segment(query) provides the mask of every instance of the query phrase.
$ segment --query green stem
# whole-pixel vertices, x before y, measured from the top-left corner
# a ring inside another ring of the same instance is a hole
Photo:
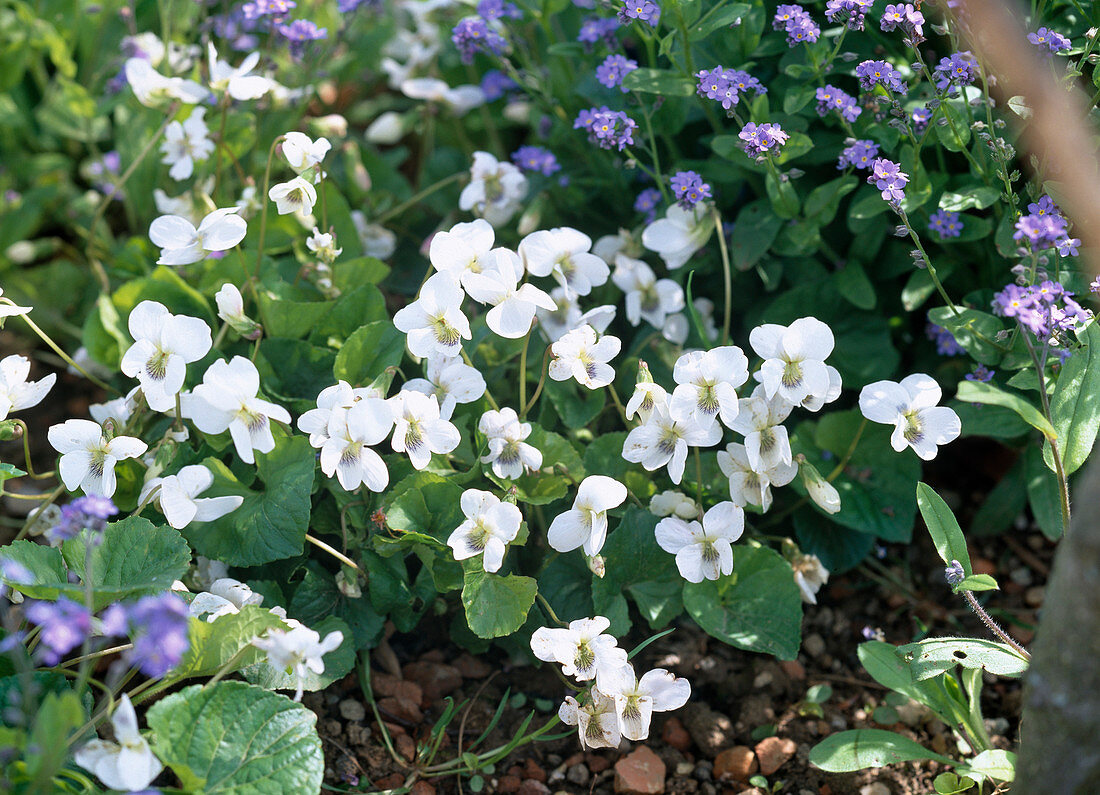
[[[486,398],[493,410],[499,411],[499,405],[492,395],[487,385],[484,394]],[[461,354],[466,364],[477,369],[468,355],[465,350],[461,350]]]
[[[1071,520],[1071,514],[1068,481],[1057,439],[1048,437],[1059,487],[1060,507],[1063,529],[1063,536],[1069,532]],[[1037,374],[1041,404],[1044,417],[1053,425],[1050,407],[1049,398],[1046,391],[1044,364],[1038,356],[1026,330],[1020,325],[1020,334],[1024,341]]]
[[[555,623],[567,628],[568,624],[559,618],[549,603],[541,593],[536,593],[536,599],[538,600],[541,607],[550,619]]]
[[[611,395],[613,401],[623,421],[624,425],[628,425],[629,424],[623,404],[612,382],[608,384],[608,389]]]
[[[269,205],[271,201],[268,195],[270,186],[270,176],[276,148],[285,138],[284,134],[275,138],[270,147],[265,169],[263,183],[260,198],[262,205],[260,228],[257,244],[257,258],[255,268],[251,278],[246,282],[255,302],[259,302],[256,282],[259,278],[261,269]]]
[[[17,316],[23,319],[32,330],[68,365],[72,367],[97,386],[112,393],[119,394],[117,390],[86,371],[67,354],[29,317],[29,312]],[[0,302],[15,306],[13,302],[6,298],[0,298]]]
[[[521,412],[520,419],[523,420],[539,398],[544,387],[548,369],[548,361],[551,351],[550,346],[546,346],[540,370],[540,377],[535,390],[529,402],[525,405],[521,405]]]
[[[49,494],[44,502],[30,513],[27,519],[13,541],[21,540],[26,537],[30,528],[46,509],[57,500],[65,490],[64,484],[61,484]]]
[[[29,430],[25,423],[19,419],[15,419],[14,424],[21,429],[23,448],[27,473],[32,479],[40,480],[50,478],[56,474],[55,472],[41,473],[36,473],[33,467],[29,447]]]
[[[712,206],[712,212],[723,266],[724,286],[724,321],[722,339],[722,346],[729,345],[730,336],[731,316],[732,282],[731,266],[720,214],[716,206]]]
[[[954,315],[958,316],[960,314],[954,302],[950,299],[937,275],[936,271],[916,232],[899,203],[895,207],[907,230],[910,238],[922,256],[925,266],[934,285],[941,297]]]
[[[526,404],[527,359],[527,353],[531,335],[533,331],[533,325],[524,338],[523,344],[520,355],[519,369],[518,373],[519,405],[522,411]]]
[[[414,194],[411,198],[397,205],[374,219],[374,223],[383,224],[421,201],[421,200],[465,176],[465,172],[458,172],[438,181]]]

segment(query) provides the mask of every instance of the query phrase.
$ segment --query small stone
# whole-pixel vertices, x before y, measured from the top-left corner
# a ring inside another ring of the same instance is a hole
[[[892,795],[890,788],[886,785],[880,782],[875,782],[860,788],[859,795]]]
[[[734,732],[733,725],[728,716],[713,710],[705,703],[690,703],[682,709],[682,722],[697,747],[708,757],[713,757],[722,749],[733,745]]]
[[[611,764],[610,760],[603,756],[592,754],[588,754],[586,758],[588,769],[594,774],[598,774],[610,768]]]
[[[496,790],[499,793],[514,793],[518,791],[522,783],[520,777],[513,775],[505,775],[498,780]]]
[[[545,771],[534,759],[528,758],[525,762],[522,777],[525,779],[532,779],[542,783],[546,783],[547,775]]]
[[[1020,566],[1011,570],[1009,576],[1012,582],[1025,587],[1030,586],[1033,581],[1033,575],[1030,569],[1024,566]]]
[[[939,754],[946,754],[947,750],[947,744],[945,736],[942,734],[937,734],[932,737],[931,745],[934,751]]]
[[[565,780],[566,772],[568,768],[567,764],[563,763],[550,772],[547,778],[547,783],[557,783]]]
[[[783,661],[779,663],[780,667],[787,676],[793,681],[803,681],[806,677],[806,672],[804,667],[799,662],[793,660],[791,661]]]
[[[421,780],[412,785],[410,791],[410,795],[435,795],[437,789],[427,781]]]
[[[353,723],[346,726],[346,732],[349,742],[352,746],[366,746],[370,744],[370,728],[357,723]]]
[[[526,779],[521,784],[517,791],[517,795],[548,795],[552,791],[543,783],[534,779]]]
[[[406,721],[414,724],[419,723],[423,716],[418,702],[414,702],[406,698],[398,696],[384,698],[378,701],[378,708],[383,715]]]
[[[815,658],[824,653],[826,647],[823,639],[818,633],[812,633],[803,640],[803,648],[809,656]]]
[[[661,737],[664,742],[670,746],[682,752],[687,750],[691,744],[691,737],[680,720],[675,716],[668,719],[662,728]]]
[[[1042,586],[1034,586],[1029,588],[1025,591],[1024,598],[1025,602],[1030,606],[1035,607],[1041,606],[1043,602],[1045,594],[1045,588]]]
[[[727,780],[743,781],[747,782],[750,776],[757,771],[758,765],[753,749],[745,746],[735,746],[721,752],[715,759],[713,774],[715,778]]]
[[[616,793],[626,793],[632,795],[659,795],[665,791],[666,764],[647,746],[641,746],[615,764],[614,789]]]
[[[405,677],[419,685],[423,692],[424,697],[429,704],[435,703],[458,688],[462,686],[462,677],[457,668],[450,665],[422,660],[407,664],[403,670]]]
[[[687,776],[691,774],[695,767],[693,763],[687,761],[678,763],[675,768],[675,774],[678,776]]]
[[[463,678],[468,679],[485,679],[492,673],[492,669],[487,663],[468,654],[462,654],[453,661],[453,665]]]
[[[399,773],[394,773],[378,779],[373,782],[373,788],[380,790],[386,790],[401,787],[404,782],[404,776]]]
[[[567,769],[566,778],[571,783],[582,786],[587,784],[591,777],[589,769],[583,764],[574,764]]]
[[[394,738],[394,740],[398,753],[408,761],[412,762],[416,754],[416,745],[413,739],[405,733]]]
[[[797,744],[789,738],[769,737],[759,742],[755,747],[755,753],[760,765],[760,771],[764,776],[769,776],[775,772],[793,756],[797,749]]]
[[[757,674],[753,681],[753,687],[757,689],[762,689],[771,684],[774,680],[774,676],[771,671],[765,670]]]
[[[338,706],[339,712],[345,720],[354,721],[360,721],[364,719],[366,715],[366,711],[364,705],[359,701],[352,699],[345,699],[340,701]]]
[[[711,781],[713,777],[713,763],[707,760],[700,760],[697,764],[693,773],[693,777],[700,781]]]

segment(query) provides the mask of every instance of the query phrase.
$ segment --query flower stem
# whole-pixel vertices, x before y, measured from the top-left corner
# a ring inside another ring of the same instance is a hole
[[[304,538],[318,548],[323,550],[350,567],[357,571],[361,571],[360,567],[353,561],[345,555],[326,543],[314,537],[307,533]]]
[[[421,200],[465,176],[465,172],[458,172],[440,180],[419,191],[410,198],[378,216],[373,222],[377,224],[382,224],[420,202]]]
[[[17,427],[21,428],[25,462],[27,473],[32,479],[40,480],[52,477],[57,473],[53,472],[36,473],[32,465],[29,447],[29,430],[24,422],[18,418],[13,421]]]
[[[563,627],[567,627],[569,625],[559,618],[549,603],[541,593],[537,593],[536,598],[543,610],[553,622]]]
[[[117,390],[86,371],[61,349],[59,345],[47,334],[26,314],[19,315],[38,336],[59,356],[69,365],[94,384],[104,390],[118,394]],[[15,305],[9,299],[0,298],[0,302]]]
[[[995,622],[978,602],[971,591],[967,590],[962,592],[967,604],[989,630],[1026,659],[1030,660],[1030,653],[1026,650]]]
[[[544,386],[548,369],[548,361],[551,350],[550,346],[546,346],[540,370],[540,377],[535,390],[529,402],[525,405],[521,405],[521,412],[520,419],[525,418],[540,396]]]
[[[722,226],[721,216],[716,206],[712,206],[712,212],[723,266],[724,286],[724,322],[722,338],[722,346],[728,345],[730,338],[731,314],[732,280],[730,259]]]
[[[1059,487],[1061,513],[1063,529],[1063,536],[1069,532],[1071,519],[1071,514],[1068,484],[1068,477],[1065,472],[1060,449],[1056,439],[1048,438]],[[1046,392],[1044,364],[1036,352],[1027,332],[1017,320],[1020,334],[1024,341],[1036,371],[1039,387],[1040,400],[1044,417],[1053,424],[1048,396]]]
[[[270,147],[265,169],[261,194],[259,198],[263,205],[261,213],[260,228],[257,244],[257,258],[254,272],[246,284],[252,293],[254,300],[259,301],[255,283],[259,278],[262,263],[264,242],[266,234],[267,219],[270,200],[268,195],[270,184],[270,175],[276,148],[285,138],[284,134],[275,138]]]
[[[519,405],[522,410],[526,404],[527,359],[527,353],[531,335],[533,330],[533,326],[525,336],[521,350],[518,375]]]

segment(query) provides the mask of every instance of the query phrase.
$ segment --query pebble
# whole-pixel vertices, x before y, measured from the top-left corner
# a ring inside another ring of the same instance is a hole
[[[782,661],[779,664],[784,673],[793,681],[803,681],[806,677],[806,672],[804,667],[798,661]]]
[[[694,778],[700,781],[711,781],[713,777],[713,763],[706,760],[701,760],[696,765],[693,775]]]
[[[598,774],[610,768],[611,764],[610,760],[603,756],[590,754],[586,757],[588,769],[594,774]]]
[[[496,787],[496,792],[508,794],[517,792],[521,785],[522,781],[518,776],[512,775],[504,775],[498,781]]]
[[[694,764],[690,762],[679,762],[675,768],[675,774],[678,776],[689,776],[695,768]]]
[[[410,789],[410,795],[435,795],[436,789],[433,785],[426,781],[421,780],[416,782]]]
[[[662,740],[668,745],[682,752],[687,750],[691,744],[691,737],[685,728],[682,722],[677,717],[673,716],[666,721],[662,729],[661,736]]]
[[[545,771],[533,758],[529,758],[525,761],[522,776],[525,779],[532,779],[540,782],[545,783],[547,776]],[[555,756],[551,754],[546,761],[556,764],[561,762],[561,758],[556,756],[556,762],[554,762]]]
[[[408,761],[412,762],[416,754],[416,745],[413,739],[406,734],[402,734],[393,739],[398,753]]]
[[[394,773],[378,779],[373,782],[373,786],[377,789],[384,790],[401,787],[404,782],[404,776],[399,773]]]
[[[1041,606],[1043,602],[1045,594],[1045,588],[1042,586],[1034,586],[1029,588],[1025,591],[1024,598],[1025,602],[1030,606],[1035,607]]]
[[[659,795],[665,791],[666,764],[647,746],[641,746],[615,764],[614,790],[618,793],[627,793],[631,795]]]
[[[485,679],[492,673],[492,669],[487,663],[468,654],[462,654],[453,661],[453,665],[463,678],[470,679]]]
[[[420,707],[420,703],[401,696],[381,698],[378,702],[378,708],[382,714],[388,716],[415,724],[420,722],[423,716]]]
[[[812,633],[803,640],[803,648],[808,655],[815,658],[824,653],[826,647],[824,639],[818,633]]]
[[[728,716],[713,710],[704,703],[690,703],[683,708],[681,720],[697,747],[708,756],[713,757],[721,750],[733,744],[734,731],[732,722]]]
[[[731,779],[737,781],[748,781],[749,777],[757,771],[758,765],[753,749],[746,746],[735,746],[721,752],[715,760],[713,775],[719,779]]]
[[[859,791],[860,795],[892,795],[890,788],[886,785],[880,782],[875,782],[862,787]]]
[[[525,779],[522,783],[517,791],[517,795],[548,795],[552,791],[543,783],[533,779]]]
[[[403,670],[405,677],[419,685],[423,692],[424,699],[430,704],[435,703],[458,688],[462,686],[462,677],[457,668],[450,665],[422,660],[407,664]]]
[[[566,779],[571,783],[583,786],[587,784],[591,776],[589,769],[583,764],[575,764],[568,768],[566,775]]]
[[[755,747],[755,753],[760,765],[760,771],[763,775],[768,776],[775,772],[793,756],[797,749],[797,744],[790,738],[768,737],[758,743]]]
[[[345,699],[339,702],[339,713],[345,720],[354,721],[360,721],[364,719],[366,715],[366,711],[364,705],[359,701],[352,699]]]

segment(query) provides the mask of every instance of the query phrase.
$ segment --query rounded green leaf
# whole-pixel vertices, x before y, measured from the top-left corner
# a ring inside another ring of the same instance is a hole
[[[502,576],[476,570],[465,572],[462,601],[470,629],[479,637],[486,638],[502,637],[513,633],[522,626],[534,601],[537,590],[536,581],[530,577],[511,575]]]

